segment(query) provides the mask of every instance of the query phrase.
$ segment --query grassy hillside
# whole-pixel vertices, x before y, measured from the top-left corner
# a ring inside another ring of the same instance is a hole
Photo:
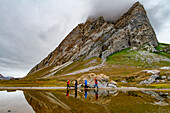
[[[101,63],[101,59],[97,57],[92,57],[94,58],[91,58],[87,60],[83,61],[85,60],[81,60],[83,59],[74,62],[64,68],[59,70],[56,72],[55,71],[55,66],[52,66],[46,67],[37,71],[33,73],[28,75],[29,76],[24,77],[25,80],[29,80],[38,79],[43,77],[54,72],[55,72],[54,74],[55,76],[60,75],[61,75],[72,72],[86,68],[90,67],[91,66],[95,66],[100,64]]]
[[[26,76],[23,80],[15,81],[0,81],[0,86],[53,86],[65,86],[66,80],[69,79],[73,81],[78,78],[84,74],[91,73],[101,74],[102,73],[110,77],[110,80],[114,80],[114,81],[118,82],[119,86],[127,86],[136,85],[136,83],[142,80],[148,79],[149,75],[151,74],[141,73],[142,70],[151,69],[156,69],[161,71],[161,76],[170,76],[170,71],[168,70],[160,70],[161,67],[170,66],[170,53],[169,55],[165,49],[170,45],[161,43],[155,48],[160,51],[156,53],[148,52],[144,49],[140,49],[135,51],[131,51],[131,48],[129,48],[113,54],[107,57],[105,62],[102,66],[101,64],[103,60],[101,58],[95,57],[85,60],[82,59],[74,62],[67,66],[56,71],[56,69],[55,71],[56,66],[52,66],[44,68],[33,73],[28,76]],[[168,88],[170,83],[168,80],[167,82],[159,84],[153,84],[148,86],[144,85],[141,86],[143,87],[157,87],[159,88],[164,87]],[[65,76],[67,74],[69,74],[79,70],[86,69],[90,67],[95,67],[93,66],[97,67],[88,71],[69,75]],[[128,84],[121,83],[122,80],[128,81]],[[46,78],[42,78],[52,73],[53,73],[53,75]]]
[[[54,74],[55,76],[59,75],[63,75],[69,73],[79,70],[84,69],[89,67],[98,65],[102,62],[100,58],[96,57],[92,57],[94,58],[91,58],[87,60],[83,61],[85,60],[79,60],[74,62],[68,66],[59,71]]]
[[[31,80],[35,79],[40,78],[49,73],[50,70],[54,68],[54,66],[48,66],[50,67],[46,67],[39,70],[26,76],[26,77],[23,78],[26,80]]]
[[[143,49],[141,49],[137,51],[130,51],[130,48],[124,50],[111,55],[112,56],[107,57],[107,62],[112,63],[110,64],[122,65],[138,67],[151,68],[158,68],[166,66],[170,66],[170,54],[167,53],[162,51],[162,52],[155,53],[149,52]],[[169,46],[168,44],[164,44],[160,43],[158,47],[155,49],[159,50],[163,50],[168,46]],[[162,46],[163,45],[165,46]],[[165,48],[162,48],[163,47]]]
[[[156,49],[160,51],[157,53],[157,54],[167,57],[170,59],[170,54],[167,53],[169,51],[170,52],[170,49],[169,50],[167,49],[169,47],[170,48],[170,45],[170,44],[161,43],[160,42],[156,48]],[[166,50],[167,52],[165,52]]]

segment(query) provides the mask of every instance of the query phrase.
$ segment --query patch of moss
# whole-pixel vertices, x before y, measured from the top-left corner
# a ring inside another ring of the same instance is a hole
[[[156,54],[167,57],[168,58],[170,58],[170,54],[169,54],[165,52],[162,51],[165,50],[169,45],[170,47],[170,44],[161,43],[160,42],[156,48],[159,52],[158,53],[154,53]]]
[[[160,43],[157,44],[159,45],[155,48],[158,50],[163,50],[168,46],[170,46],[170,44]]]

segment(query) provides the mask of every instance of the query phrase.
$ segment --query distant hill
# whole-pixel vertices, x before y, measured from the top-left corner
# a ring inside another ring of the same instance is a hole
[[[0,76],[0,80],[10,80],[15,78],[13,77],[4,77],[1,73]]]
[[[3,77],[2,73],[1,75],[0,73],[0,77]]]

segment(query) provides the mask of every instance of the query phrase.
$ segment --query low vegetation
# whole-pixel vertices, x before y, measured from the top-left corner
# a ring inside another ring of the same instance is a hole
[[[158,68],[166,66],[170,66],[170,63],[169,54],[165,53],[166,52],[154,53],[148,52],[144,50],[132,51],[130,51],[130,48],[129,48],[111,55],[112,56],[107,57],[107,62],[111,64],[119,65],[123,65],[136,67],[151,68]]]
[[[64,68],[53,75],[61,75],[73,72],[79,70],[84,69],[89,67],[98,65],[102,62],[100,58],[96,57],[92,57],[94,58],[91,58],[87,60],[83,61],[85,60],[81,60],[83,59],[74,62],[68,66]]]
[[[40,79],[36,80],[0,80],[0,87],[57,87],[55,86],[59,87],[62,86],[66,86],[66,83],[63,81],[59,81],[56,79]]]
[[[72,86],[72,81],[76,80],[77,79],[84,74],[91,73],[101,74],[102,73],[108,76],[109,76],[110,80],[113,80],[117,82],[119,86],[132,86],[139,87],[160,88],[170,88],[169,81],[168,81],[164,83],[157,83],[146,85],[139,85],[139,82],[148,79],[151,75],[152,74],[141,73],[142,70],[146,70],[155,69],[162,71],[161,72],[160,76],[169,76],[170,71],[166,70],[161,70],[160,67],[169,66],[170,66],[170,54],[169,54],[164,50],[170,45],[168,44],[159,43],[158,47],[155,48],[160,52],[155,53],[147,52],[147,51],[143,49],[137,50],[132,51],[131,48],[129,48],[113,54],[107,57],[106,62],[101,67],[101,65],[94,69],[90,70],[87,72],[80,73],[67,76],[60,76],[90,67],[96,66],[102,63],[102,59],[98,57],[94,57],[87,60],[83,60],[83,59],[76,61],[69,65],[58,71],[52,76],[48,78],[41,78],[52,72],[48,71],[51,70],[55,67],[53,66],[47,67],[33,73],[20,80],[9,80],[11,81],[4,80],[0,80],[0,86],[14,86],[18,87],[27,86],[38,86],[36,87],[45,86],[47,87],[52,86],[66,86],[66,79],[70,79]],[[129,82],[127,83],[122,83],[123,80]]]
[[[50,72],[48,71],[50,70],[55,66],[48,66],[50,67],[46,67],[37,71],[33,73],[29,74],[30,75],[23,78],[26,80],[31,80],[43,77],[43,75],[44,75]]]

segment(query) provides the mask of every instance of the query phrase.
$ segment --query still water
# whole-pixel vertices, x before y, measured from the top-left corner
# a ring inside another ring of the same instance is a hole
[[[69,112],[76,113],[170,113],[170,91],[161,92],[149,91],[127,91],[105,90],[26,90],[8,91],[4,90],[6,91],[0,91],[0,113],[40,113],[71,113]]]

